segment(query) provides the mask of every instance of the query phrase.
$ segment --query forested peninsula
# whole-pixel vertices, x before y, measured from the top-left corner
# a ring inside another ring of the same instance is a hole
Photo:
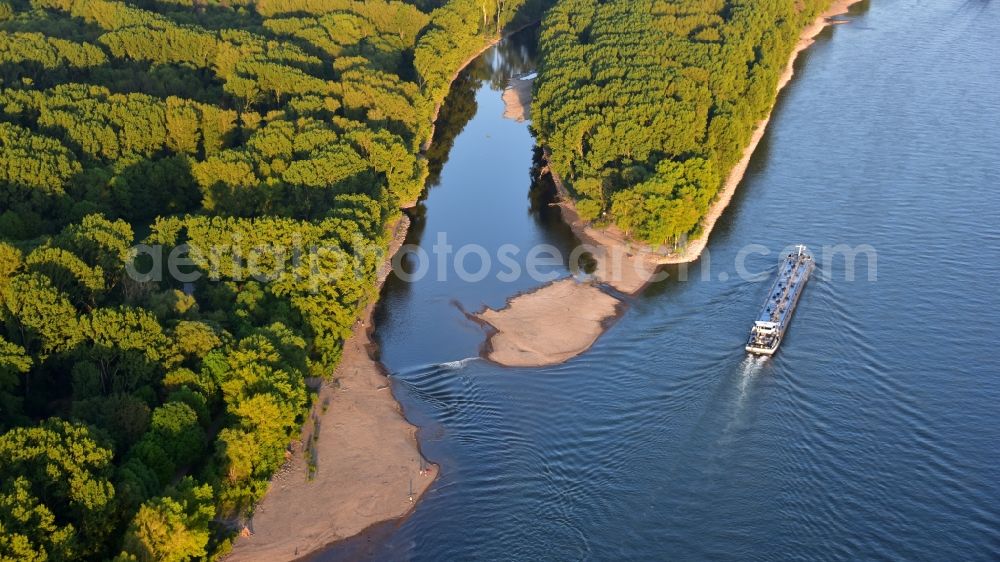
[[[0,5],[0,482],[0,558],[22,560],[181,560],[217,557],[227,552],[236,522],[260,501],[315,399],[306,382],[331,377],[360,312],[377,297],[376,278],[401,207],[417,198],[429,170],[420,149],[430,140],[433,119],[458,68],[510,26],[537,19],[545,0],[233,0],[223,3],[183,0],[1,0]],[[206,251],[182,252],[190,261],[179,275],[147,275],[157,262],[135,244],[161,248],[163,257],[188,244]],[[289,249],[320,248],[303,262]],[[250,276],[251,259],[267,276]]]
[[[595,266],[588,279],[627,295],[637,294],[658,277],[660,265],[692,262],[701,256],[711,231],[734,194],[765,131],[779,91],[791,80],[797,54],[810,46],[818,33],[858,0],[783,1],[713,0],[698,2],[564,0],[549,11],[543,21],[540,40],[541,63],[532,94],[533,126],[556,190],[561,216],[591,253]],[[553,318],[547,309],[591,310],[590,286],[554,282],[480,317],[494,327],[483,353],[493,361],[511,366],[556,364],[585,351],[606,328],[612,312],[580,319],[568,333],[561,318]],[[504,97],[511,115],[523,115],[527,96],[522,90]]]
[[[727,180],[771,112],[782,75],[786,72],[804,30],[831,6],[831,0],[710,0],[690,1],[642,0],[561,0],[545,17],[540,41],[541,61],[533,99],[533,126],[541,144],[550,151],[549,166],[573,197],[580,220],[596,226],[616,226],[629,239],[653,246],[663,255],[682,252],[688,240],[706,235],[703,222]]]

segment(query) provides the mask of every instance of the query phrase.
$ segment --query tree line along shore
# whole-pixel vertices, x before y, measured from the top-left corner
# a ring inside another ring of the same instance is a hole
[[[196,2],[183,0],[2,0],[0,9],[0,438],[0,556],[16,560],[73,559],[166,560],[213,559],[227,553],[237,522],[261,500],[316,397],[306,382],[331,377],[359,315],[377,296],[376,281],[400,206],[417,199],[429,170],[420,149],[430,139],[432,120],[458,67],[507,27],[535,19],[547,3],[539,0],[307,0]],[[161,246],[165,255],[186,244],[207,250],[189,255],[197,281],[128,274],[155,264],[134,249],[136,242]],[[293,261],[292,252],[263,252],[253,256],[273,278],[257,280],[247,272],[251,255],[258,248],[322,248],[308,263]]]

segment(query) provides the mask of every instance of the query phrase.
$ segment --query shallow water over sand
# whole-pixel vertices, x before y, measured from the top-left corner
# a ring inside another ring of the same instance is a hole
[[[1000,31],[1000,3],[983,0],[882,0],[856,6],[850,24],[827,29],[797,63],[797,76],[783,94],[750,171],[709,242],[710,267],[699,261],[682,282],[678,271],[630,302],[625,314],[591,350],[561,366],[507,370],[477,358],[484,331],[462,312],[503,305],[507,298],[540,284],[525,276],[515,282],[446,280],[388,283],[376,321],[382,356],[409,419],[420,427],[424,455],[441,466],[441,476],[405,522],[385,525],[321,554],[319,559],[610,559],[995,559],[1000,556],[1000,363],[996,349],[1000,327],[996,282],[1000,277],[1000,70],[995,47]],[[565,251],[574,243],[555,212],[530,193],[533,140],[525,124],[502,120],[501,88],[506,75],[531,70],[530,39],[520,35],[470,68],[443,114],[454,130],[461,128],[437,184],[430,188],[408,241],[430,250],[443,232],[452,246],[479,242],[494,255],[501,245],[551,244]],[[818,252],[825,245],[871,246],[878,252],[875,272],[859,257],[855,281],[847,281],[845,260],[820,261],[779,354],[769,361],[747,359],[741,347],[769,283],[742,280],[735,263],[747,244],[761,244],[772,252],[747,256],[748,271],[772,271],[784,245],[801,242]]]

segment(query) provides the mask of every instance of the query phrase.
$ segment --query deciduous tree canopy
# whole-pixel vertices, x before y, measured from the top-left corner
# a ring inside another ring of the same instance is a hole
[[[730,169],[738,161],[756,126],[773,105],[777,82],[803,27],[829,5],[829,0],[562,0],[545,16],[541,40],[541,64],[533,108],[534,126],[542,143],[552,150],[551,164],[578,198],[578,209],[588,220],[606,216],[634,237],[656,244],[675,244],[694,233]]]

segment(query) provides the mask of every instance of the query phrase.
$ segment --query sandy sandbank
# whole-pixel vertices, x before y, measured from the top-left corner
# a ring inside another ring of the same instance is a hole
[[[620,300],[604,292],[592,284],[569,278],[553,282],[533,292],[520,295],[511,299],[506,307],[500,310],[486,309],[475,316],[494,329],[484,348],[484,355],[490,360],[505,366],[524,367],[558,364],[587,351],[604,331],[609,321],[617,316],[622,304]]]
[[[373,524],[403,516],[409,512],[437,475],[437,467],[426,462],[419,451],[415,428],[404,419],[381,364],[371,358],[372,343],[369,334],[374,303],[366,309],[353,334],[344,344],[343,358],[335,372],[333,382],[323,384],[311,416],[312,423],[306,423],[301,441],[295,443],[292,458],[272,480],[267,495],[257,507],[248,527],[252,534],[237,539],[227,561],[269,561],[294,559],[361,532]],[[405,216],[396,226],[389,256],[399,250],[410,222]],[[380,286],[390,271],[387,259],[378,277]],[[310,461],[315,458],[315,475],[309,480]]]

